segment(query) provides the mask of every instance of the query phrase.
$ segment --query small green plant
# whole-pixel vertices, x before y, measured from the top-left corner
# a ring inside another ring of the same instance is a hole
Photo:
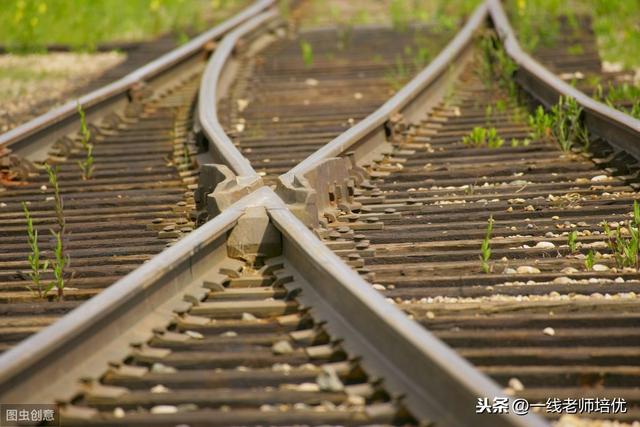
[[[191,166],[192,162],[192,161],[188,145],[186,141],[183,144],[183,163],[188,166]]]
[[[389,15],[391,19],[392,24],[395,29],[402,32],[407,30],[408,26],[408,17],[411,13],[407,9],[405,0],[391,0],[389,7]]]
[[[91,178],[94,170],[93,145],[89,144],[88,148],[86,151],[86,157],[83,161],[78,161],[78,164],[81,170],[82,174],[82,179],[87,180]]]
[[[303,62],[306,68],[307,67],[311,67],[313,64],[314,60],[314,56],[313,49],[311,44],[305,40],[300,41],[300,47],[302,55]]]
[[[66,224],[63,209],[63,201],[62,197],[60,193],[59,185],[57,175],[58,171],[58,167],[53,168],[49,165],[45,163],[45,167],[49,178],[49,184],[53,187],[54,193],[54,201],[56,218],[60,232],[64,233],[65,226]]]
[[[517,65],[505,51],[502,44],[496,35],[492,33],[487,33],[480,38],[480,45],[482,57],[480,69],[480,75],[486,87],[493,87],[493,83],[497,81],[498,85],[507,91],[511,98],[517,98],[517,87],[513,75],[517,69]]]
[[[54,200],[56,220],[58,227],[58,232],[51,230],[56,240],[55,259],[51,263],[56,281],[48,287],[47,292],[54,286],[58,289],[58,298],[63,300],[64,294],[64,269],[69,263],[69,258],[66,254],[64,244],[66,224],[63,208],[63,200],[60,191],[57,175],[58,171],[58,167],[52,168],[49,164],[44,164],[49,177],[49,182],[54,191]]]
[[[538,106],[535,111],[533,115],[529,115],[528,123],[532,130],[530,134],[530,138],[538,140],[550,137],[552,130],[552,119],[550,115],[546,113],[542,106]]]
[[[577,240],[577,232],[578,231],[574,230],[568,233],[567,243],[571,253],[575,253],[577,249],[577,244],[576,246]]]
[[[63,248],[62,236],[60,232],[54,232],[52,229],[51,232],[55,239],[56,243],[54,254],[54,260],[51,261],[51,265],[53,270],[55,280],[49,284],[45,293],[48,293],[54,286],[57,290],[57,295],[59,300],[64,299],[64,288],[65,286],[64,281],[65,267],[69,261],[69,257],[64,255]]]
[[[593,250],[590,250],[586,256],[584,264],[585,264],[585,268],[589,271],[592,270],[594,263],[595,265],[596,256]]]
[[[589,147],[589,136],[588,131],[581,121],[582,108],[573,97],[561,97],[558,103],[552,107],[551,112],[549,116],[551,121],[551,130],[553,135],[563,152],[568,152],[573,146],[575,142],[580,142],[587,151]],[[536,110],[536,118],[537,120],[538,110]],[[538,131],[534,126],[534,132]]]
[[[34,288],[27,286],[30,291],[37,293],[38,297],[43,298],[46,294],[46,293],[41,284],[41,274],[48,268],[48,261],[40,261],[40,252],[38,242],[38,231],[34,228],[32,219],[26,203],[22,201],[22,205],[27,224],[28,241],[31,252],[28,256],[28,259],[31,270],[29,274]]]
[[[477,147],[481,147],[486,146],[489,148],[497,148],[501,147],[504,143],[503,139],[497,136],[497,130],[493,127],[488,129],[481,127],[474,127],[471,132],[467,135],[463,137],[463,144],[472,146]]]
[[[481,255],[480,253],[481,266],[484,273],[489,273],[491,268],[490,267],[489,262],[491,254],[490,244],[491,236],[493,229],[494,220],[491,215],[488,220],[487,225],[485,236],[483,241],[481,245]]]
[[[80,116],[81,126],[81,144],[86,153],[86,159],[77,162],[82,172],[82,179],[85,180],[90,179],[92,175],[94,167],[93,146],[90,142],[91,134],[87,125],[85,113],[79,102],[77,104],[77,109]]]
[[[624,227],[619,224],[614,232],[606,220],[602,224],[607,240],[607,244],[613,256],[618,268],[631,267],[637,270],[640,266],[639,263],[640,259],[638,255],[640,236],[639,227],[640,229],[640,208],[636,200],[634,201],[633,208],[633,219],[623,223],[626,227],[626,232],[623,231]]]

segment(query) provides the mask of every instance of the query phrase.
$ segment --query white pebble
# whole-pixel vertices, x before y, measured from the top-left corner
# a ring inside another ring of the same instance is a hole
[[[549,249],[555,248],[555,246],[552,242],[544,241],[540,241],[542,242],[538,242],[535,246],[536,248]]]
[[[601,264],[594,264],[592,268],[593,271],[597,271],[601,272],[609,270],[609,267],[605,265]]]
[[[550,327],[545,327],[543,331],[544,334],[549,336],[553,336],[555,335],[555,331],[554,329]]]
[[[508,386],[515,391],[520,391],[524,390],[524,386],[521,381],[517,378],[513,377],[508,382]]]
[[[285,354],[292,353],[294,350],[289,341],[283,340],[282,340],[273,344],[272,349],[273,353],[278,354]]]
[[[242,320],[245,321],[250,321],[257,320],[256,316],[250,313],[245,312],[243,313],[242,314]]]
[[[153,414],[173,414],[178,412],[178,408],[176,406],[170,405],[158,405],[153,407],[152,407],[150,411]]]
[[[154,393],[168,393],[170,390],[168,388],[161,384],[158,384],[150,389],[151,392]]]
[[[517,269],[517,273],[522,274],[537,274],[541,272],[538,268],[533,267],[529,266],[519,266]]]

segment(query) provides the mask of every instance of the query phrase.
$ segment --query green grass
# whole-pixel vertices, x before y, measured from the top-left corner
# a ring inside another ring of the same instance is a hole
[[[568,234],[567,243],[571,253],[575,253],[577,249],[577,232],[578,231],[574,230]]]
[[[313,49],[311,44],[305,40],[301,40],[300,43],[300,48],[303,61],[305,67],[310,67],[313,65],[314,59]]]
[[[570,25],[577,26],[576,14],[588,13],[592,18],[592,25],[597,37],[601,55],[606,60],[614,62],[621,62],[629,69],[640,66],[640,13],[640,2],[633,0],[507,0],[507,6],[513,26],[517,30],[520,41],[524,48],[531,51],[540,46],[551,46],[557,42],[559,34],[559,23],[556,17],[563,15],[567,17]]]
[[[463,144],[476,147],[500,148],[504,144],[504,140],[497,135],[497,130],[493,127],[489,128],[479,127],[474,127],[470,133],[463,137]]]
[[[624,221],[622,227],[619,223],[615,231],[612,231],[607,221],[603,221],[602,225],[607,239],[607,244],[613,256],[618,268],[631,267],[638,270],[639,266],[639,259],[638,255],[640,236],[640,207],[636,201],[634,201],[633,208],[633,219],[628,221]]]
[[[127,41],[144,39],[167,32],[173,32],[178,35],[189,29],[200,31],[211,21],[219,21],[248,1],[244,0],[142,0],[2,0],[0,11],[0,42],[15,51],[26,52],[41,51],[47,44],[61,44],[70,45],[82,50],[93,50],[97,44],[114,41]]]
[[[36,293],[41,299],[47,294],[41,282],[42,277],[41,276],[48,266],[48,261],[41,261],[40,256],[40,251],[38,241],[38,230],[34,228],[32,219],[26,203],[22,201],[22,205],[27,224],[27,228],[28,242],[31,252],[28,256],[28,260],[31,271],[30,271],[29,276],[31,279],[33,287],[27,286],[30,291]]]
[[[491,269],[489,262],[491,255],[490,242],[493,229],[494,220],[492,216],[490,216],[487,222],[486,234],[481,245],[481,255],[480,253],[481,267],[483,272],[488,274]]]
[[[78,101],[77,108],[81,122],[81,144],[87,155],[83,161],[77,161],[82,173],[82,179],[87,180],[91,178],[94,169],[93,146],[90,142],[91,134],[87,125],[85,113],[79,102]]]

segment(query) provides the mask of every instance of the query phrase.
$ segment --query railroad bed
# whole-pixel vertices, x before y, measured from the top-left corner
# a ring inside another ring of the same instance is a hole
[[[640,385],[638,373],[637,293],[640,276],[635,268],[617,268],[600,223],[607,220],[613,228],[630,220],[634,200],[639,196],[626,180],[611,173],[594,157],[561,152],[555,142],[546,139],[524,143],[531,130],[525,123],[526,112],[497,87],[487,88],[473,71],[478,69],[478,63],[468,65],[447,101],[440,104],[420,123],[412,123],[392,140],[393,151],[368,169],[370,178],[355,188],[354,202],[363,205],[339,216],[318,232],[330,246],[387,298],[511,392],[535,402],[552,398],[601,397],[626,399],[630,410],[619,417],[631,420],[639,418],[637,390]],[[462,139],[476,127],[494,126],[505,144],[497,149],[464,145]],[[490,271],[484,274],[479,257],[489,218],[495,220],[491,237]],[[599,254],[592,268],[586,269],[584,260],[589,251]],[[570,231],[577,231],[577,247],[572,253],[567,242]],[[500,100],[509,106],[504,112],[486,109]]]
[[[155,329],[155,336],[141,346],[136,345],[122,363],[106,371],[100,382],[85,385],[86,391],[76,396],[63,413],[63,425],[80,425],[173,426],[177,424],[200,425],[312,424],[353,425],[414,425],[410,415],[389,397],[381,386],[372,382],[357,361],[350,357],[283,285],[296,287],[293,274],[284,267],[283,259],[266,259],[262,266],[229,259],[222,263],[221,273],[213,270],[201,284],[207,291],[206,297],[191,309],[176,315],[168,327]]]
[[[229,96],[219,104],[221,120],[234,142],[267,184],[273,183],[276,177],[290,169],[327,142],[367,116],[376,109],[437,54],[450,36],[445,32],[419,27],[404,31],[377,26],[341,30],[333,28],[303,31],[292,38],[279,40],[254,55],[244,57]],[[300,47],[307,43],[312,54],[306,63]]]
[[[603,100],[613,91],[621,91],[624,85],[637,87],[640,82],[634,82],[634,75],[633,71],[615,70],[605,67],[599,53],[597,39],[592,26],[592,18],[587,15],[579,15],[576,19],[576,23],[572,26],[566,16],[561,16],[558,20],[559,34],[551,45],[547,43],[542,43],[534,49],[533,54],[539,61],[564,80],[570,83],[585,93]],[[639,100],[627,97],[635,92],[632,91],[626,94],[614,96],[612,103],[615,107],[624,111],[630,111]]]
[[[188,186],[196,183],[197,173],[192,164],[187,164],[183,152],[192,125],[189,112],[199,84],[199,73],[195,72],[165,92],[129,108],[126,115],[110,119],[103,126],[93,127],[92,141],[94,145],[95,171],[91,179],[83,181],[77,162],[85,157],[79,141],[66,140],[53,148],[50,158],[60,168],[58,173],[66,223],[65,247],[70,258],[69,270],[72,276],[65,281],[64,301],[57,301],[55,289],[50,293],[47,301],[41,301],[35,289],[30,290],[29,267],[24,214],[20,203],[26,202],[40,237],[40,247],[44,256],[51,256],[55,243],[48,230],[56,227],[53,190],[43,169],[30,174],[27,182],[7,188],[0,196],[2,202],[0,231],[4,253],[0,257],[0,302],[3,314],[1,321],[2,338],[0,347],[3,351],[52,322],[131,271],[194,227],[188,215],[193,205],[193,195]],[[44,284],[54,280],[50,271],[43,276]]]
[[[96,130],[96,179],[116,181],[137,209],[131,220],[138,228],[107,227],[106,233],[126,232],[131,246],[123,254],[143,264],[110,286],[93,279],[97,270],[78,267],[65,302],[36,304],[58,312],[79,305],[59,321],[0,355],[0,395],[4,401],[59,402],[64,425],[403,425],[540,427],[557,418],[563,414],[541,410],[523,416],[501,412],[478,416],[478,399],[525,397],[531,404],[570,398],[625,399],[627,412],[579,416],[638,420],[637,269],[612,256],[601,223],[629,228],[638,182],[632,140],[640,131],[639,123],[572,92],[584,109],[581,119],[593,133],[590,149],[561,152],[551,137],[532,138],[527,116],[536,99],[549,106],[572,89],[521,54],[497,0],[482,3],[455,37],[417,28],[406,33],[367,28],[335,34],[328,30],[308,30],[289,40],[269,0],[262,0],[218,33],[227,37],[189,47],[200,58],[212,50],[194,105],[197,71],[172,92],[161,91],[149,99],[137,83],[126,92],[130,105],[131,119],[104,118]],[[480,78],[486,52],[477,49],[489,18],[503,39],[504,51],[494,45],[493,59],[508,54],[520,67],[510,76],[530,94],[507,95],[505,75]],[[120,136],[143,180],[120,177],[122,158],[112,157],[112,176],[101,178],[98,155]],[[104,275],[115,281],[121,260],[105,259],[86,235],[76,250],[86,251],[86,266],[104,259]],[[32,310],[34,298],[9,279],[7,287],[24,302],[7,299],[6,307]],[[8,190],[45,198],[48,190],[40,177],[26,186]],[[150,187],[171,201],[149,214],[146,196]],[[476,128],[495,129],[492,148],[469,137]],[[70,219],[70,249],[85,223],[79,212]],[[155,163],[145,156],[149,131],[158,139]],[[411,61],[441,51],[424,70]],[[14,237],[17,248],[21,210],[13,209]],[[118,190],[104,204],[107,210],[121,203]],[[36,203],[34,218],[54,218]],[[26,252],[7,256],[7,262],[23,262]],[[76,162],[81,156],[71,149],[63,163]],[[192,232],[191,219],[210,217]],[[78,195],[91,182],[75,179]],[[415,49],[430,36],[429,53]],[[412,45],[402,57],[393,44]],[[8,347],[27,335],[18,330]],[[413,74],[420,71],[405,87],[395,87]],[[84,276],[88,288],[73,287]],[[143,238],[131,237],[138,229],[147,233]]]

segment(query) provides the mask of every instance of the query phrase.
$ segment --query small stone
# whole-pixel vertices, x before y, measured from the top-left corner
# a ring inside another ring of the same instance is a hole
[[[603,272],[604,271],[608,271],[609,269],[609,267],[605,265],[601,264],[594,264],[592,268],[593,271]]]
[[[517,273],[520,274],[537,274],[541,272],[538,268],[533,267],[529,266],[519,266],[517,269]]]
[[[241,319],[244,321],[252,321],[257,320],[256,316],[253,315],[253,314],[245,312],[243,312],[242,315]]]
[[[299,391],[308,392],[316,392],[320,391],[320,388],[318,384],[314,383],[303,383],[299,385],[295,388]]]
[[[318,85],[319,83],[317,79],[312,78],[308,78],[305,80],[305,84],[313,87]]]
[[[614,279],[614,282],[617,283],[623,283],[626,281],[621,277],[616,277],[618,278]]]
[[[518,272],[515,269],[511,268],[506,268],[505,270],[504,268],[503,274],[515,274]]]
[[[125,416],[125,412],[123,408],[119,407],[116,407],[113,411],[113,416],[116,418],[122,418]]]
[[[264,404],[260,406],[259,410],[262,412],[275,412],[276,410],[275,406],[267,404]]]
[[[553,280],[553,283],[564,285],[569,284],[573,281],[568,277],[564,276],[562,277],[558,277]]]
[[[554,329],[550,327],[547,327],[543,329],[543,333],[546,335],[551,336],[555,336],[555,331]]]
[[[592,177],[591,180],[593,182],[602,182],[610,180],[610,177],[606,175],[597,175],[599,176]]]
[[[524,390],[524,386],[521,381],[517,378],[513,377],[514,378],[510,378],[508,382],[508,386],[515,391],[520,391]]]
[[[283,372],[287,373],[291,371],[292,367],[289,364],[285,363],[277,363],[273,365],[272,366],[272,370],[278,372]]]
[[[178,412],[178,408],[176,406],[172,405],[158,405],[153,407],[152,407],[150,411],[153,414],[173,414]]]
[[[151,392],[154,393],[168,393],[170,390],[168,388],[161,384],[158,384],[150,389]]]
[[[323,391],[332,391],[336,392],[344,390],[344,386],[334,369],[324,367],[321,373],[317,376],[316,381],[320,390]]]
[[[361,406],[365,405],[366,401],[364,397],[357,395],[352,394],[348,395],[347,401],[350,405],[357,406]]]
[[[551,249],[555,248],[555,244],[551,243],[553,242],[544,241],[540,241],[542,242],[538,242],[535,246],[536,248],[547,249]]]
[[[426,313],[426,317],[429,319],[433,319],[435,318],[435,314],[431,311],[427,311]]]
[[[373,288],[377,290],[382,291],[386,290],[386,287],[384,285],[378,284],[372,284]]]
[[[176,370],[176,369],[170,366],[165,365],[161,363],[154,363],[151,368],[151,372],[154,373],[169,374],[178,372]]]
[[[234,337],[238,336],[237,332],[233,331],[227,331],[221,334],[220,335],[220,336],[227,337]]]
[[[285,340],[281,340],[273,344],[272,348],[272,352],[275,354],[288,354],[293,352],[294,350],[289,341]]]
[[[561,270],[562,273],[567,274],[571,274],[576,273],[580,270],[578,270],[572,267],[566,267]]]
[[[186,333],[185,334],[194,339],[200,340],[204,339],[204,335],[199,332],[195,331],[188,330],[184,332]]]
[[[40,190],[44,192],[45,191],[47,190],[47,186],[46,185],[42,185],[40,188]]]

